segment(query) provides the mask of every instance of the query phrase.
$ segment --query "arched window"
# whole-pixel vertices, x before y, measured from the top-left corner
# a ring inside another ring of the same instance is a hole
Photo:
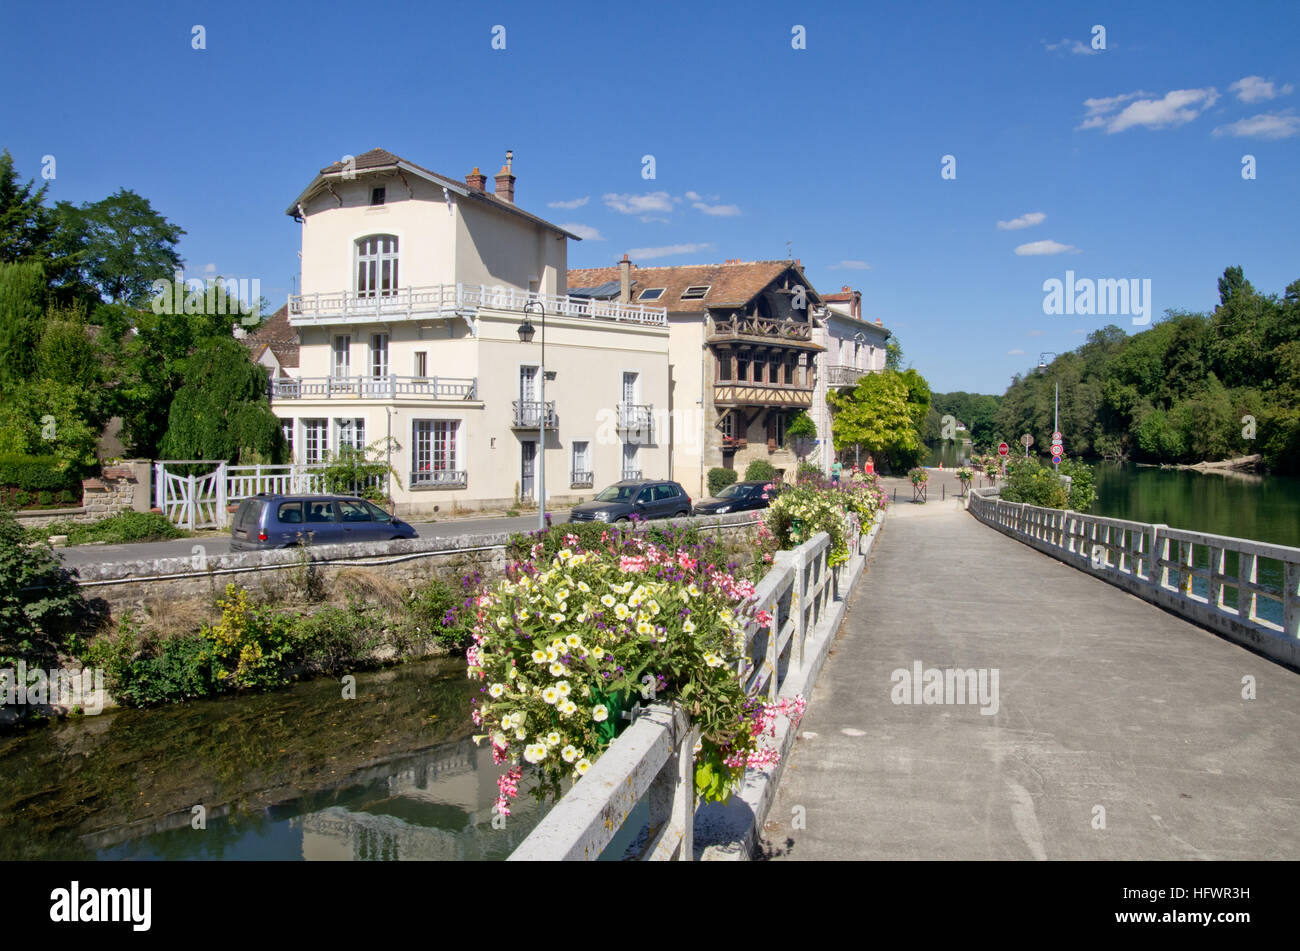
[[[370,235],[356,241],[356,290],[358,297],[366,298],[391,296],[396,294],[398,286],[398,237],[391,235]]]

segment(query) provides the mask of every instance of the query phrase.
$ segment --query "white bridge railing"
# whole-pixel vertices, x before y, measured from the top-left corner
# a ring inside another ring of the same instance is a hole
[[[973,490],[967,507],[980,520],[1059,559],[1105,579],[1149,601],[1294,667],[1300,665],[1300,548],[1172,528],[1166,525],[1136,522],[1002,501],[996,488]]]
[[[585,775],[561,800],[512,854],[510,860],[596,860],[643,798],[648,798],[649,820],[637,858],[693,860],[695,815],[693,747],[699,735],[680,707],[657,704],[643,710],[632,725],[615,739]],[[776,701],[793,674],[806,671],[810,659],[805,652],[810,635],[826,636],[829,607],[839,598],[842,567],[829,568],[830,538],[821,532],[794,550],[777,553],[773,566],[756,587],[756,609],[772,614],[768,626],[752,621],[746,629],[745,647],[738,671],[750,695]]]

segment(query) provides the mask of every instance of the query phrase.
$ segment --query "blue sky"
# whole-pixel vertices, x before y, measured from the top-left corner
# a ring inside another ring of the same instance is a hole
[[[297,269],[299,227],[282,212],[322,165],[378,145],[455,178],[477,165],[490,177],[513,148],[519,205],[560,224],[581,226],[600,238],[570,244],[570,266],[600,266],[631,250],[639,264],[669,264],[783,258],[789,244],[818,289],[861,288],[867,317],[880,317],[935,389],[999,392],[1042,351],[1067,351],[1107,322],[1133,328],[1129,317],[1045,316],[1043,281],[1064,276],[1150,279],[1154,309],[1212,309],[1223,267],[1240,264],[1258,289],[1279,293],[1300,271],[1300,66],[1294,58],[1300,3],[1196,3],[955,3],[519,4],[28,3],[11,0],[0,11],[0,138],[25,178],[38,176],[46,154],[57,160],[50,200],[93,201],[126,186],[188,231],[180,248],[190,275],[257,277],[272,304],[281,304]],[[190,47],[195,23],[206,27],[206,50]],[[940,177],[943,155],[956,158],[956,179]],[[1105,27],[1106,50],[1092,50],[1094,24]],[[1255,155],[1257,178],[1241,178],[1245,154]],[[656,178],[642,179],[642,156],[654,155]],[[806,49],[792,49],[794,26],[805,27]],[[491,48],[496,25],[505,26],[505,50]]]

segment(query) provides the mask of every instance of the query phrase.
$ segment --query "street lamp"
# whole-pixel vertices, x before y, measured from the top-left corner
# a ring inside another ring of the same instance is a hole
[[[1059,378],[1054,378],[1055,387],[1054,400],[1054,422],[1053,433],[1060,432],[1059,421]],[[1054,360],[1059,357],[1059,354],[1052,352],[1041,352],[1037,372],[1041,373],[1047,366],[1046,357],[1051,356]],[[1054,471],[1059,471],[1059,466],[1054,462]]]
[[[539,368],[539,440],[536,458],[538,497],[538,531],[546,531],[545,510],[546,501],[544,456],[546,441],[546,431],[545,422],[546,412],[545,389],[546,374],[545,367],[545,309],[539,300],[529,300],[524,306],[524,319],[516,331],[522,343],[532,343],[536,330],[528,319],[528,314],[535,308],[538,313],[541,326],[541,364]]]

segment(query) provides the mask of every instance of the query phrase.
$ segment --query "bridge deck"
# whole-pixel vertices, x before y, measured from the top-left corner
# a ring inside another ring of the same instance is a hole
[[[1300,676],[980,524],[956,504],[913,506],[899,495],[816,687],[771,810],[763,844],[767,856],[800,859],[1300,859]],[[978,705],[910,705],[891,702],[891,673],[918,661],[928,668],[998,668],[999,706],[995,715],[982,715]],[[1255,677],[1258,699],[1242,700],[1243,676]],[[1093,829],[1096,805],[1105,808],[1105,829]]]

